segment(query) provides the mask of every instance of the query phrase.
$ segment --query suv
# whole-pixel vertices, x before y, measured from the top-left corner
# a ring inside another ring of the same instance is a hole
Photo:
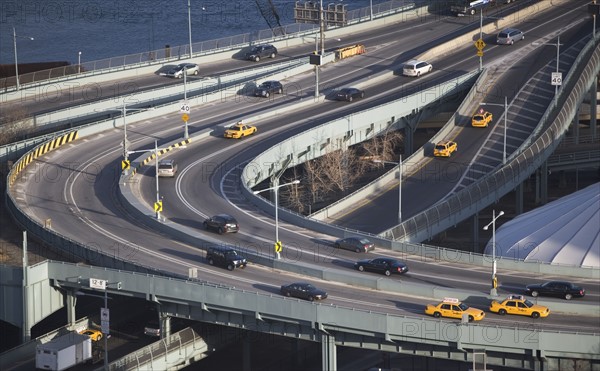
[[[457,143],[452,141],[446,140],[439,142],[435,145],[434,150],[434,156],[439,157],[449,157],[451,156],[453,152],[457,151]]]
[[[507,28],[499,33],[497,36],[497,44],[506,44],[510,45],[514,44],[515,41],[518,41],[524,39],[524,33],[521,31],[517,29],[513,28]]]
[[[206,229],[211,229],[215,230],[220,234],[227,232],[234,232],[234,233],[239,231],[239,225],[236,219],[230,215],[224,214],[219,214],[204,220],[203,224]]]
[[[177,165],[174,160],[170,159],[165,159],[167,160],[163,160],[159,161],[158,166],[158,176],[161,177],[174,177],[177,171]]]
[[[210,265],[214,265],[216,264],[225,267],[231,271],[237,268],[245,268],[247,264],[247,260],[243,257],[238,254],[234,249],[227,247],[220,247],[211,247],[207,250],[206,257],[207,260]]]
[[[253,47],[250,51],[246,53],[246,59],[251,60],[256,62],[260,61],[261,58],[265,58],[269,57],[274,59],[278,52],[276,48],[272,45],[268,44],[263,44],[261,45],[257,45]]]
[[[255,97],[256,96],[260,96],[268,98],[272,92],[273,93],[282,94],[283,92],[283,85],[278,81],[265,81],[258,86],[257,86],[254,92]]]
[[[428,62],[416,60],[412,60],[407,62],[403,67],[403,74],[406,76],[417,76],[417,77],[421,75],[432,71],[432,65]]]

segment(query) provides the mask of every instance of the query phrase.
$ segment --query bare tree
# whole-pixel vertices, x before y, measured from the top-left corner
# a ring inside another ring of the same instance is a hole
[[[370,159],[377,159],[383,161],[396,161],[396,149],[403,144],[404,135],[399,131],[386,130],[384,133],[375,137],[371,140],[363,143],[362,147],[364,151]]]
[[[31,130],[31,120],[26,110],[19,106],[11,106],[3,109],[2,117],[0,121],[0,145],[7,144],[15,141],[29,133]]]

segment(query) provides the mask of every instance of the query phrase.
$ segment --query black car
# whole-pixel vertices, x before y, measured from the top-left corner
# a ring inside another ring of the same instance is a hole
[[[398,274],[404,274],[409,270],[407,265],[393,258],[381,257],[380,258],[361,260],[355,263],[354,267],[360,271],[369,271],[381,273],[386,274],[384,275],[389,276],[393,273]]]
[[[346,101],[351,102],[355,99],[360,98],[364,98],[365,93],[363,92],[365,91],[355,88],[341,88],[336,94],[336,99],[340,101]]]
[[[224,214],[219,214],[205,220],[203,224],[206,229],[211,229],[215,230],[220,234],[228,232],[232,232],[234,233],[239,231],[239,225],[236,219],[230,215]]]
[[[569,300],[574,297],[582,297],[586,294],[584,288],[575,285],[569,282],[563,281],[552,281],[539,284],[532,284],[526,286],[526,293],[536,298],[538,295],[549,296],[563,297],[564,299]]]
[[[362,237],[348,237],[343,239],[339,239],[334,243],[334,247],[339,249],[339,248],[357,252],[357,253],[366,252],[374,250],[374,244],[366,238]]]
[[[318,289],[310,283],[301,282],[297,282],[286,285],[281,285],[281,293],[286,296],[290,297],[291,296],[312,301],[317,300],[321,300],[327,298],[327,294],[325,291]]]
[[[247,264],[247,260],[242,256],[238,254],[236,250],[228,247],[214,246],[216,247],[209,247],[206,254],[206,259],[210,265],[219,265],[225,267],[231,271],[237,268],[245,268]]]
[[[254,91],[254,96],[269,97],[272,93],[283,94],[283,85],[278,81],[265,81],[258,86]]]
[[[268,44],[260,44],[262,45],[257,45],[253,47],[250,51],[246,53],[246,59],[251,60],[256,62],[260,61],[260,59],[269,57],[270,58],[275,58],[278,52],[276,48],[272,45]]]

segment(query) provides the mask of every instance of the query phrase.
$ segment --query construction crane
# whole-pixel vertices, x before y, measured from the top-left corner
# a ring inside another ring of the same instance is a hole
[[[275,29],[281,29],[282,27],[280,22],[280,18],[275,7],[272,0],[254,0],[262,16],[265,20],[271,29],[275,31]]]

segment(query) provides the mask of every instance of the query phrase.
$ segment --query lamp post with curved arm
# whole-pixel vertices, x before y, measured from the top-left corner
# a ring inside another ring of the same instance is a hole
[[[26,38],[24,39],[34,40],[34,37],[16,35],[16,31],[14,26],[13,28],[13,40],[14,50],[15,68],[16,88],[18,91],[20,88],[19,75],[18,68],[17,47],[17,43],[16,41],[17,37]]]
[[[498,296],[497,291],[496,263],[496,252],[495,229],[496,231],[495,222],[500,216],[504,215],[504,211],[500,211],[496,216],[494,209],[493,214],[492,221],[482,228],[484,230],[488,230],[489,226],[492,225],[492,287],[490,291],[490,296]]]

